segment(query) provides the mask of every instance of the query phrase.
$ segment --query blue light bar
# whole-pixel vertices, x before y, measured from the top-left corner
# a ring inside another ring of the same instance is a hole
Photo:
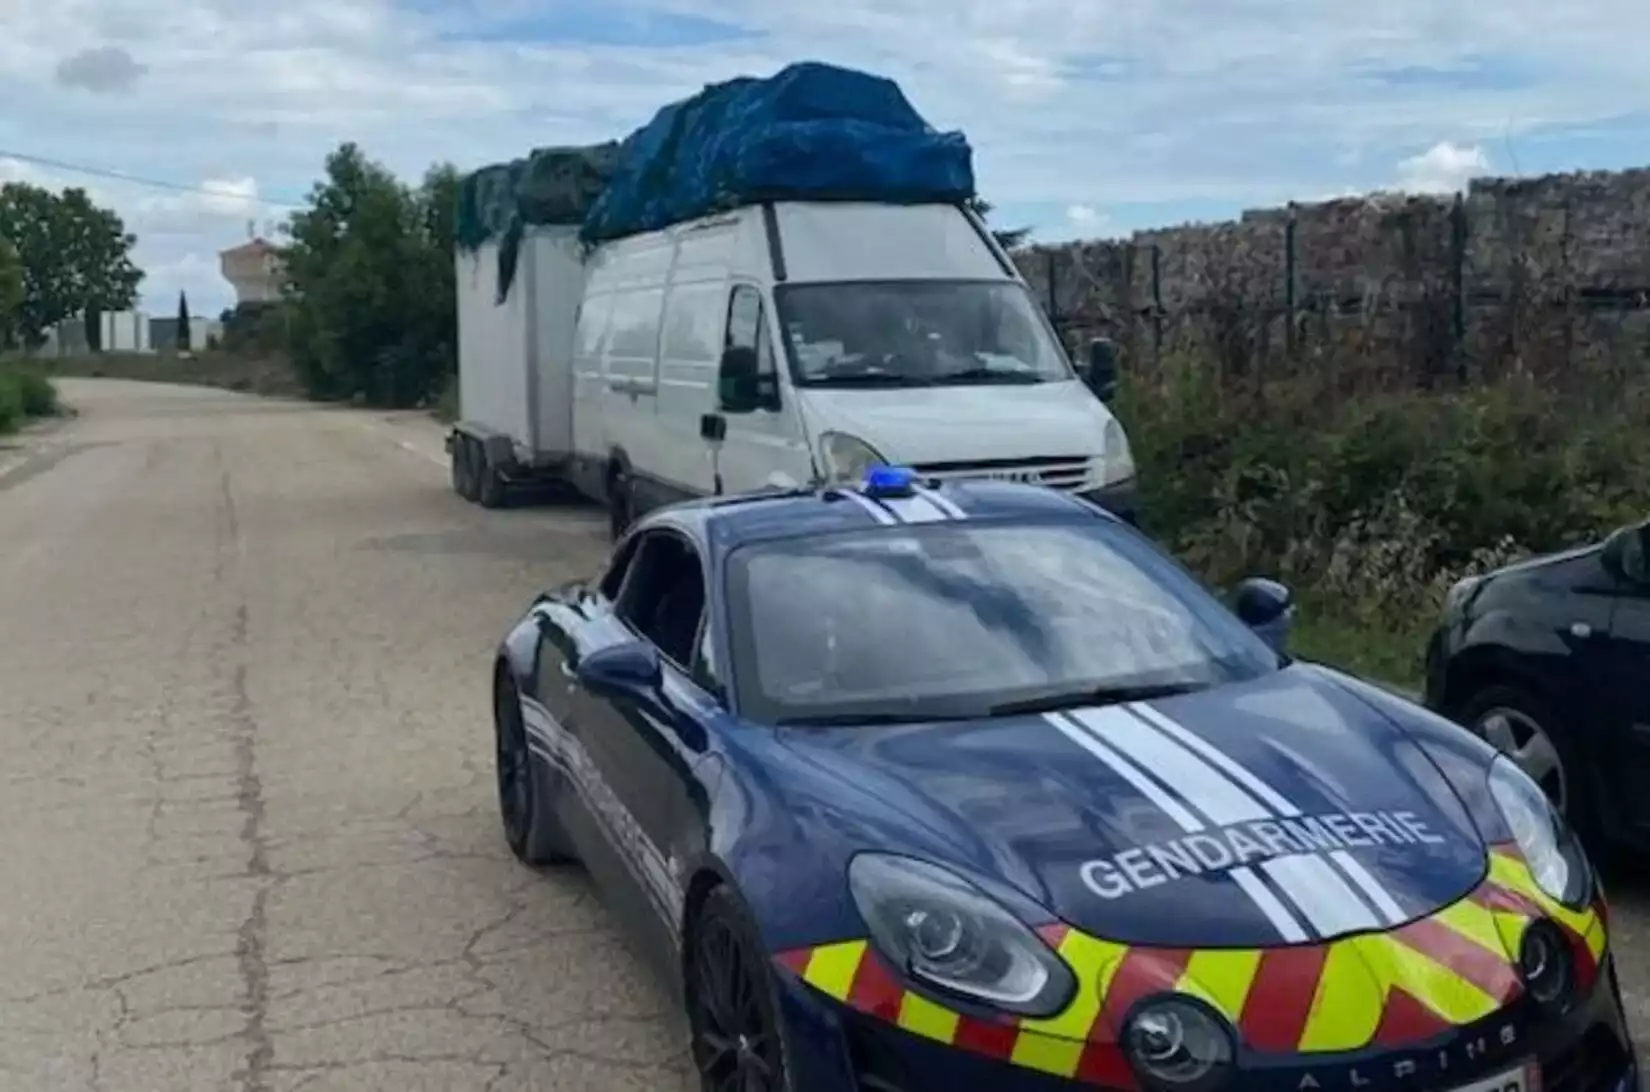
[[[869,468],[863,482],[863,490],[866,495],[872,497],[892,497],[909,496],[913,494],[917,476],[916,472],[910,468],[876,465]]]

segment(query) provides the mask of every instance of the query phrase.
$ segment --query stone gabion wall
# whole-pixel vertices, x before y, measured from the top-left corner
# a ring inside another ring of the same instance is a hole
[[[1024,275],[1074,351],[1095,335],[1115,339],[1132,369],[1217,368],[1223,378],[1271,376],[1306,369],[1347,369],[1411,382],[1449,375],[1469,378],[1521,369],[1557,379],[1586,372],[1647,370],[1650,357],[1650,169],[1556,175],[1527,180],[1479,179],[1459,199],[1382,194],[1248,212],[1236,221],[1138,232],[1132,238],[1025,247],[1014,255]]]

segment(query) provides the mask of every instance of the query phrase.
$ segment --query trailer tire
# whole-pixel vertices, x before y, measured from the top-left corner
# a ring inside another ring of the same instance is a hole
[[[479,495],[479,462],[482,456],[482,446],[470,435],[461,435],[459,443],[462,450],[460,494],[466,501],[477,502]]]
[[[488,509],[496,509],[504,506],[507,494],[506,484],[502,475],[497,467],[493,465],[483,447],[477,451],[480,456],[476,470],[477,485],[476,490],[476,497],[481,506]]]
[[[634,499],[628,471],[622,463],[614,462],[608,474],[606,496],[611,540],[617,542],[629,528],[634,519]]]
[[[451,485],[454,493],[461,497],[465,496],[466,486],[466,479],[465,456],[466,448],[465,437],[461,434],[455,434],[452,438],[449,449],[451,473]]]

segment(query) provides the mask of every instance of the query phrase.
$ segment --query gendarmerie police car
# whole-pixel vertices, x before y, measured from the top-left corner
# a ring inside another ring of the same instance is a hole
[[[1265,580],[1245,584],[1230,611],[1150,541],[1097,507],[1051,491],[1003,483],[924,484],[903,470],[875,468],[861,486],[724,498],[659,510],[629,531],[601,576],[542,596],[501,646],[494,675],[499,790],[506,837],[525,862],[584,861],[611,905],[681,988],[706,1089],[910,1092],[939,1089],[1344,1092],[1636,1092],[1638,1079],[1608,945],[1605,903],[1582,850],[1532,781],[1465,731],[1385,691],[1283,653],[1288,593]]]

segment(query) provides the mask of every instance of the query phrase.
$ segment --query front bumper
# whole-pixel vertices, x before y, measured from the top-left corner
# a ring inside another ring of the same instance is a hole
[[[1540,1083],[1526,1083],[1526,1092],[1641,1092],[1638,1065],[1624,1020],[1612,960],[1607,960],[1591,995],[1562,1018],[1533,1014],[1527,1001],[1407,1051],[1371,1050],[1332,1056],[1297,1055],[1264,1059],[1240,1055],[1240,1068],[1226,1086],[1233,1092],[1445,1092],[1508,1070],[1532,1059],[1540,1065]],[[1140,1092],[1140,1085],[1126,1070],[1103,1082],[1072,1079],[1041,1073],[1008,1060],[1013,1034],[964,1049],[935,1042],[848,1007],[781,973],[780,1008],[786,1022],[793,1092],[961,1092],[978,1088],[997,1092],[1073,1092],[1107,1087],[1118,1092]]]
[[[1092,490],[1079,494],[1082,498],[1103,508],[1132,525],[1138,525],[1138,485],[1137,478],[1132,477]]]

